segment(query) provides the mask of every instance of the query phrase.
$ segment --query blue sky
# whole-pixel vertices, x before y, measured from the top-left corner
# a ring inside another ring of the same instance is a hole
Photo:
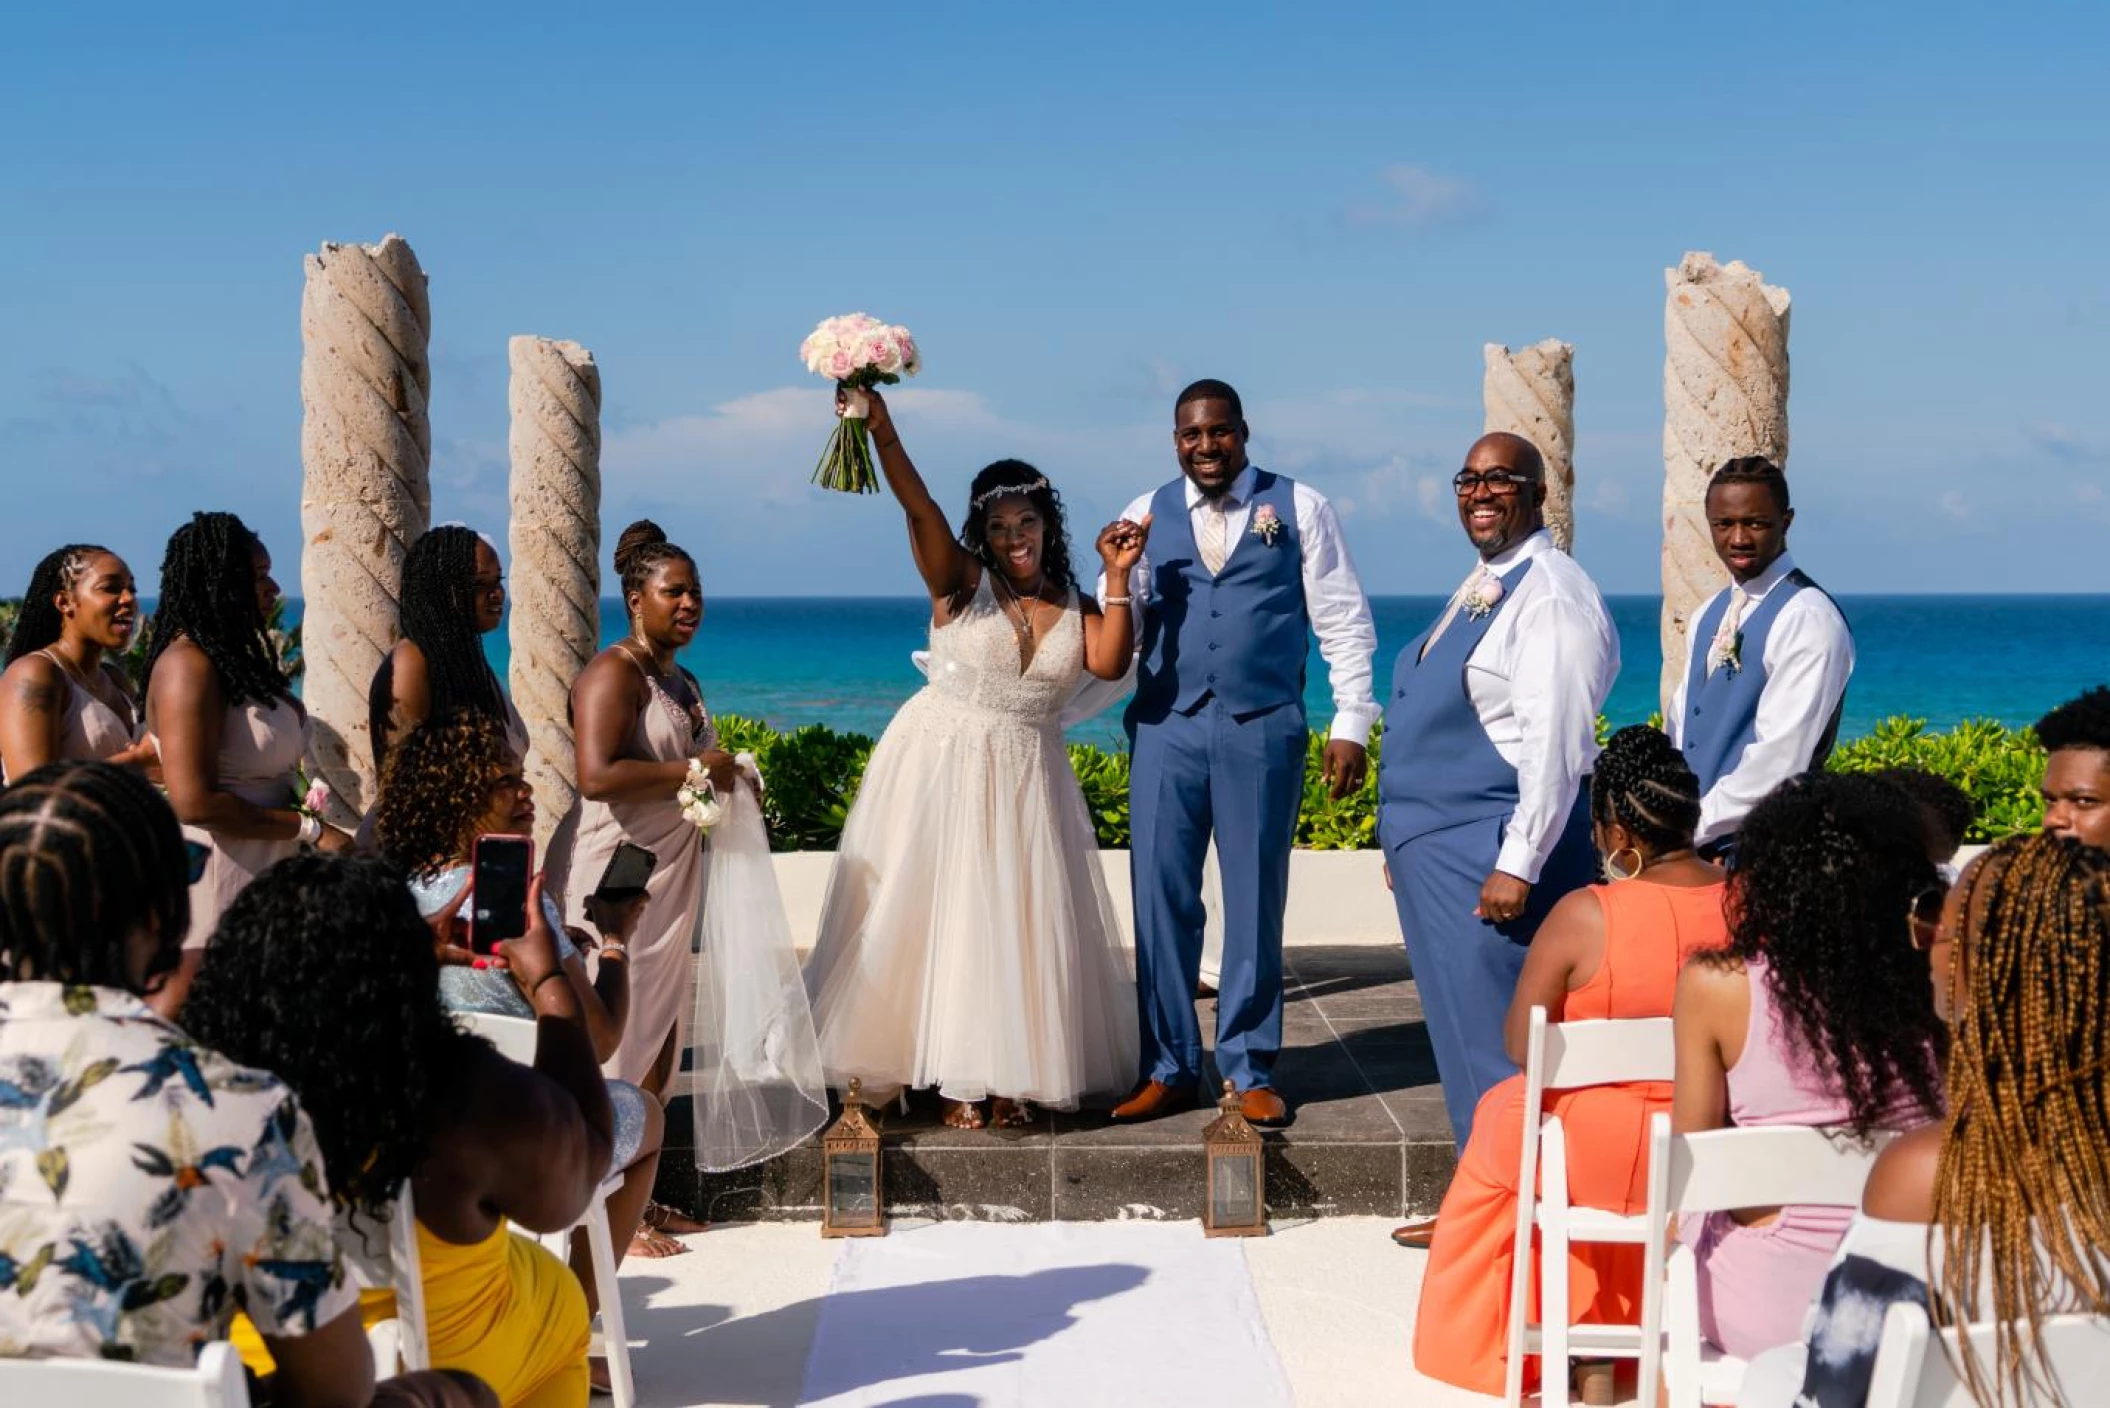
[[[1355,555],[1373,592],[1448,591],[1467,561],[1441,485],[1480,427],[1481,344],[1559,337],[1577,344],[1579,555],[1610,592],[1654,589],[1661,464],[1663,270],[1691,248],[1745,261],[1793,293],[1792,457],[1798,557],[1834,590],[2099,591],[2109,510],[2110,124],[2102,110],[2105,7],[1074,5],[1001,16],[985,5],[470,8],[43,6],[10,16],[0,115],[0,457],[16,506],[0,518],[0,589],[17,591],[36,555],[70,538],[108,541],[151,582],[168,531],[194,508],[237,508],[286,561],[298,548],[301,257],[323,243],[405,235],[431,277],[435,516],[498,529],[505,513],[506,338],[524,332],[584,341],[604,368],[606,537],[648,512],[698,555],[718,595],[908,593],[917,587],[894,509],[804,487],[829,424],[828,392],[793,355],[820,316],[864,308],[918,332],[927,371],[896,403],[908,444],[948,505],[988,458],[1031,458],[1064,489],[1080,536],[1170,474],[1170,395],[1192,376],[1223,375],[1245,391],[1259,461],[1297,473],[1342,502]]]

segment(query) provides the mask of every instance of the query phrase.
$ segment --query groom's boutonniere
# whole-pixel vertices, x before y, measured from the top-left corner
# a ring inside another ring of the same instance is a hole
[[[1708,657],[1708,670],[1725,669],[1732,676],[1740,671],[1743,633],[1739,630],[1734,632],[1719,632],[1711,644]]]
[[[1501,599],[1504,593],[1501,578],[1493,573],[1483,570],[1463,591],[1461,602],[1470,620],[1478,620],[1487,616]]]
[[[1267,546],[1273,546],[1283,531],[1283,524],[1272,505],[1261,504],[1253,512],[1250,533],[1261,538]]]

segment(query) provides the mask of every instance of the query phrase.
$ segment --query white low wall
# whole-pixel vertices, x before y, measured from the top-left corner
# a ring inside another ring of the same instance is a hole
[[[1380,852],[1366,851],[1301,851],[1293,852],[1284,941],[1291,944],[1399,944],[1401,940],[1396,913],[1382,879]],[[794,940],[803,948],[814,942],[834,852],[788,852],[773,857]],[[1132,943],[1128,851],[1102,851],[1101,862],[1127,940]]]

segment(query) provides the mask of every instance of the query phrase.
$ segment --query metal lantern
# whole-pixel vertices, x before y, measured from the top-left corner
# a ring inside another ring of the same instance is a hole
[[[860,1080],[852,1077],[844,1096],[842,1114],[822,1137],[824,1172],[822,1237],[882,1236],[886,1230],[881,1202],[881,1142],[879,1132],[863,1102]]]
[[[1267,1229],[1264,1178],[1264,1149],[1262,1137],[1240,1112],[1240,1101],[1231,1082],[1225,1081],[1219,1107],[1221,1114],[1204,1129],[1203,1142],[1207,1167],[1206,1196],[1202,1218],[1205,1236],[1265,1236]]]

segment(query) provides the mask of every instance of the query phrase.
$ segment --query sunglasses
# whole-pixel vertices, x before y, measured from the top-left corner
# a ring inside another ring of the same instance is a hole
[[[184,840],[188,882],[192,884],[198,883],[203,875],[213,850],[209,845],[193,840]]]

